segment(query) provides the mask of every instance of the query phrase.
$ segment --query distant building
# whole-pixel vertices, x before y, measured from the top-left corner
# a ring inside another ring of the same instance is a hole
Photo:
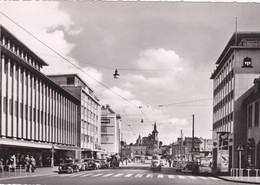
[[[141,138],[140,134],[139,137],[136,142],[135,145],[136,146],[144,146],[146,147],[146,151],[145,153],[146,155],[161,154],[161,150],[159,148],[158,133],[156,123],[154,125],[154,129],[151,134],[150,133],[147,137],[143,137]]]
[[[183,141],[183,138],[178,138],[176,142],[172,144],[172,158],[175,160],[180,160],[191,161],[192,159],[192,138],[190,137],[185,137]],[[199,151],[201,142],[199,138],[195,137],[194,138],[194,147],[199,154]]]
[[[102,106],[101,111],[101,148],[107,151],[109,155],[110,154],[119,154],[120,152],[121,143],[120,145],[121,138],[121,117],[120,115],[115,113],[109,106],[110,105],[105,105],[107,106]]]
[[[233,34],[217,60],[216,64],[217,66],[210,78],[213,80],[213,155],[213,169],[216,171],[225,172],[229,172],[231,168],[238,168],[239,157],[236,149],[241,144],[246,146],[247,142],[246,140],[247,136],[247,132],[246,117],[241,114],[241,109],[243,102],[240,96],[244,94],[252,85],[251,85],[254,78],[258,78],[260,74],[260,32],[239,32]],[[242,155],[242,168],[246,168],[247,164],[246,155]]]
[[[172,158],[175,160],[184,160],[185,158],[185,149],[183,141],[183,138],[177,138],[177,141],[172,144]]]
[[[81,149],[79,153],[77,158],[97,158],[97,155],[101,155],[101,148],[100,144],[101,140],[100,135],[101,108],[99,103],[99,99],[95,96],[92,88],[88,85],[76,74],[61,74],[57,75],[48,75],[52,80],[72,94],[80,100],[79,112],[78,117],[78,121],[80,126],[78,132],[79,132],[78,136],[78,140]]]
[[[207,152],[212,152],[213,147],[213,143],[212,139],[209,139],[199,138],[201,142],[200,147],[200,152],[204,151]]]

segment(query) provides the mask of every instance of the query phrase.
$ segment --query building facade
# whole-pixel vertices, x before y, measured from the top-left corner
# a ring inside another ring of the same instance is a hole
[[[246,123],[246,118],[241,115],[241,107],[243,102],[238,98],[243,94],[252,86],[252,80],[260,75],[260,63],[258,62],[260,59],[260,32],[237,32],[239,33],[234,33],[221,54],[217,60],[216,64],[217,66],[210,78],[213,80],[213,169],[217,171],[228,172],[232,168],[238,168],[238,153],[235,149],[241,144],[245,145],[246,143],[245,139],[247,135],[245,131],[247,128]],[[245,155],[242,155],[243,161],[247,161]],[[242,167],[246,167],[246,162],[242,163]],[[225,157],[226,161],[221,160]]]
[[[94,158],[101,157],[101,150],[100,141],[101,143],[100,132],[101,108],[99,103],[99,99],[94,95],[94,91],[76,74],[61,74],[59,75],[49,75],[48,77],[52,79],[56,83],[76,97],[77,99],[81,100],[79,108],[78,121],[80,126],[78,131],[79,133],[79,140],[81,151],[78,155],[78,158]]]
[[[247,132],[246,145],[244,145],[244,151],[242,151],[246,157],[246,161],[247,163],[246,167],[250,169],[259,169],[260,167],[260,135],[259,137],[260,127],[259,119],[260,113],[260,109],[259,105],[260,99],[260,79],[258,78],[254,80],[254,86],[248,90],[245,94],[246,95],[244,100],[243,113],[245,115],[247,122]]]
[[[121,151],[121,117],[120,115],[115,113],[108,105],[101,107],[101,148],[105,150],[109,156],[109,154],[119,154]]]
[[[3,159],[8,159],[9,155],[15,154],[18,161],[22,161],[26,154],[34,155],[37,161],[38,165],[50,165],[51,159],[51,148],[55,148],[55,162],[59,162],[59,159],[68,156],[75,157],[75,151],[79,149],[79,144],[77,131],[79,126],[77,123],[78,105],[80,101],[51,80],[40,71],[41,67],[48,65],[23,43],[2,26],[0,26],[0,55],[1,59],[0,68],[0,154]]]

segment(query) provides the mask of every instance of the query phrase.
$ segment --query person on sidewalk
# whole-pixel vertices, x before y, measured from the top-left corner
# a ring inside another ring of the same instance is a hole
[[[26,172],[29,172],[30,168],[30,158],[28,154],[25,158],[25,164]]]
[[[169,167],[171,167],[171,165],[172,161],[170,157],[169,162]]]
[[[9,168],[13,171],[15,171],[16,167],[16,159],[15,155],[12,155],[10,158],[10,163]]]
[[[30,161],[31,165],[31,169],[32,173],[34,172],[36,164],[36,161],[34,157],[32,156],[31,155]]]

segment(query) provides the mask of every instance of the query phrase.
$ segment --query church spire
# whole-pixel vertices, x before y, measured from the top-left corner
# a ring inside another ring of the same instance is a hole
[[[156,122],[154,124],[154,128],[153,133],[158,133],[157,129]]]

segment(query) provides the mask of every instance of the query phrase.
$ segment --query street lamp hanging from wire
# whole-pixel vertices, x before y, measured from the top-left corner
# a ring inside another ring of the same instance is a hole
[[[114,74],[113,75],[114,78],[117,79],[118,79],[120,75],[119,74],[117,69],[116,69]]]

